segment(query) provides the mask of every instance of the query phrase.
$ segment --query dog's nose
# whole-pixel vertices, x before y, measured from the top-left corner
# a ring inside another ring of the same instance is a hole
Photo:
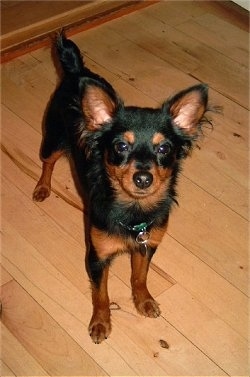
[[[133,180],[136,186],[141,189],[147,188],[152,184],[153,180],[153,175],[149,172],[135,172],[133,176]]]

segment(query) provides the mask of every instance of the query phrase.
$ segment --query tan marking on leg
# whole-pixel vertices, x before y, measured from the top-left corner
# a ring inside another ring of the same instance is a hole
[[[111,331],[110,311],[109,304],[109,300],[107,286],[109,267],[110,266],[106,265],[103,272],[100,284],[98,287],[92,282],[92,292],[93,314],[89,326],[89,333],[94,343],[99,344],[108,337]]]
[[[51,156],[43,161],[42,172],[41,176],[37,184],[33,193],[33,200],[36,201],[40,202],[44,200],[50,195],[51,189],[51,178],[56,161],[61,157],[64,152],[62,151],[55,151],[57,152],[53,152]]]
[[[133,252],[131,255],[131,259],[132,273],[131,278],[132,292],[135,305],[138,312],[143,315],[148,317],[157,318],[160,314],[159,306],[158,305],[149,292],[147,288],[147,277],[149,265],[150,262],[147,256],[143,256],[140,252]]]

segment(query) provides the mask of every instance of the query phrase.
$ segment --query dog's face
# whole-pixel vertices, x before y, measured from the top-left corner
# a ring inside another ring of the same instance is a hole
[[[134,199],[141,201],[146,198],[155,196],[159,199],[166,189],[176,157],[176,145],[177,139],[172,129],[170,120],[164,115],[163,111],[159,110],[131,108],[122,108],[113,120],[113,126],[110,132],[107,132],[105,146],[106,144],[105,158],[106,168],[113,186],[119,194],[123,201]]]
[[[130,202],[136,200],[149,206],[165,198],[173,170],[180,159],[186,157],[197,134],[198,126],[206,109],[207,101],[206,86],[200,85],[180,93],[163,104],[161,108],[157,109],[130,107],[126,107],[121,104],[116,104],[100,87],[91,87],[87,89],[83,99],[83,109],[86,119],[87,128],[90,134],[94,136],[91,140],[92,148],[99,148],[102,152],[103,161],[112,186],[121,202]]]

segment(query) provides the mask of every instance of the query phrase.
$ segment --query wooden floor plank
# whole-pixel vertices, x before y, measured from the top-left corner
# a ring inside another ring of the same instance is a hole
[[[220,366],[227,374],[235,376],[245,376],[248,372],[248,361],[247,340],[243,338],[223,321],[212,313],[206,306],[195,300],[195,298],[182,287],[176,284],[164,293],[158,298],[162,303],[161,307],[163,316],[184,335],[188,338],[216,364]]]
[[[245,59],[244,61],[236,62],[232,65],[230,56],[223,55],[221,49],[218,52],[215,48],[198,41],[193,34],[178,32],[176,28],[171,27],[167,18],[170,3],[168,3],[164,8],[159,5],[163,13],[164,22],[160,23],[156,20],[152,19],[151,12],[149,17],[149,13],[146,8],[138,15],[129,16],[124,19],[118,24],[117,20],[113,22],[111,27],[115,31],[125,35],[125,31],[129,30],[128,39],[131,39],[146,50],[163,59],[175,67],[203,82],[209,82],[210,86],[229,98],[233,99],[244,107],[248,108],[248,90],[246,86],[242,92],[243,84],[247,76],[247,51],[248,45],[247,40],[247,32],[240,31],[244,37],[241,44],[245,46],[243,51]],[[185,2],[184,7],[188,6],[188,2]],[[154,11],[157,6],[155,6],[151,9]],[[145,34],[146,28],[150,30]],[[214,77],[217,72],[221,73]],[[131,23],[128,21],[132,19]]]
[[[1,348],[1,357],[5,365],[11,370],[12,374],[9,374],[4,367],[1,371],[1,376],[16,375],[29,376],[27,375],[42,376],[47,376],[46,370],[43,368],[35,358],[31,356],[30,352],[25,348],[21,341],[16,338],[2,322],[1,325],[1,335],[2,339]],[[7,290],[13,284],[11,283],[3,288],[2,296],[4,300],[5,294],[5,289],[7,286]]]
[[[41,131],[42,120],[47,103],[49,97],[44,97],[42,101],[40,99],[33,95],[32,90],[26,89],[21,87],[20,84],[12,82],[7,76],[3,75],[2,78],[2,89],[3,93],[2,98],[2,103],[6,104],[7,108],[10,106],[12,110],[16,114],[22,119],[27,119],[28,123],[36,130]],[[47,83],[49,87],[51,85],[51,89],[48,90],[49,96],[53,90],[51,84]],[[12,99],[11,103],[5,102],[11,97]],[[23,99],[20,101],[21,97]]]
[[[245,219],[248,220],[248,180],[245,173],[248,169],[247,164],[248,145],[247,144],[248,136],[245,131],[245,127],[237,127],[237,123],[231,123],[227,120],[227,135],[222,133],[223,122],[220,118],[215,125],[216,129],[208,134],[199,144],[199,148],[194,150],[190,158],[186,160],[183,175],[195,183],[199,181],[199,186],[230,208]],[[221,136],[217,135],[221,132]]]
[[[179,198],[180,208],[175,210],[169,224],[168,233],[186,248],[206,263],[229,282],[246,294],[248,293],[248,256],[247,252],[248,236],[248,222],[240,216],[227,207],[222,205],[219,201],[206,193],[186,178],[182,177],[179,182]]]
[[[194,2],[182,0],[183,1],[179,1],[177,5],[170,1],[163,7],[159,6],[155,6],[147,12],[143,12],[151,15],[151,17],[157,20],[161,23],[166,23],[172,26],[175,26],[179,24],[194,18],[203,14],[205,11],[204,7],[198,2]]]
[[[0,265],[1,271],[1,276],[0,274],[1,279],[0,284],[1,286],[11,281],[12,279],[13,281],[13,277],[8,273],[9,272],[5,270],[2,265]]]
[[[107,374],[86,353],[45,311],[15,282],[6,284],[2,291],[2,298],[5,309],[2,316],[3,323],[26,349],[50,375],[78,375],[95,376]]]
[[[1,360],[0,361],[0,372],[2,377],[12,376],[16,376],[12,370]]]
[[[188,35],[197,39],[202,43],[205,43],[213,49],[216,49],[220,53],[222,53],[226,56],[247,67],[248,65],[248,53],[247,49],[248,41],[248,33],[232,25],[212,14],[207,13],[197,17],[192,21],[178,25],[177,29]]]
[[[183,287],[199,301],[216,314],[220,318],[237,332],[244,338],[248,339],[247,323],[248,325],[248,297],[241,292],[217,273],[205,263],[201,261],[199,255],[196,256],[183,247],[179,242],[167,234],[154,257],[153,262],[159,269],[164,269],[177,283]]]
[[[226,1],[217,2],[203,1],[198,2],[196,1],[188,1],[183,0],[175,4],[173,2],[169,2],[168,7],[166,12],[166,7],[155,6],[147,11],[160,22],[166,22],[173,26],[177,26],[182,23],[200,16],[207,13],[216,15],[230,23],[230,26],[233,25],[242,30],[248,31],[249,27],[248,12],[240,7],[236,4],[230,3]]]

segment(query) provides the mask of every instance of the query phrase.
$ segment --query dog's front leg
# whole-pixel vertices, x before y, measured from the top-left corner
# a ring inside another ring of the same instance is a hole
[[[159,306],[153,298],[149,292],[147,286],[147,277],[150,261],[155,250],[149,248],[148,252],[144,255],[138,251],[132,252],[131,257],[131,265],[132,269],[131,282],[133,299],[137,310],[139,313],[145,316],[155,318],[160,315],[160,311]]]
[[[88,271],[91,281],[92,292],[93,314],[89,326],[89,333],[94,343],[99,344],[108,337],[111,331],[110,311],[109,304],[109,300],[107,286],[109,267],[109,261],[99,261],[97,257],[93,257],[94,250],[92,250],[92,253],[88,259]]]

